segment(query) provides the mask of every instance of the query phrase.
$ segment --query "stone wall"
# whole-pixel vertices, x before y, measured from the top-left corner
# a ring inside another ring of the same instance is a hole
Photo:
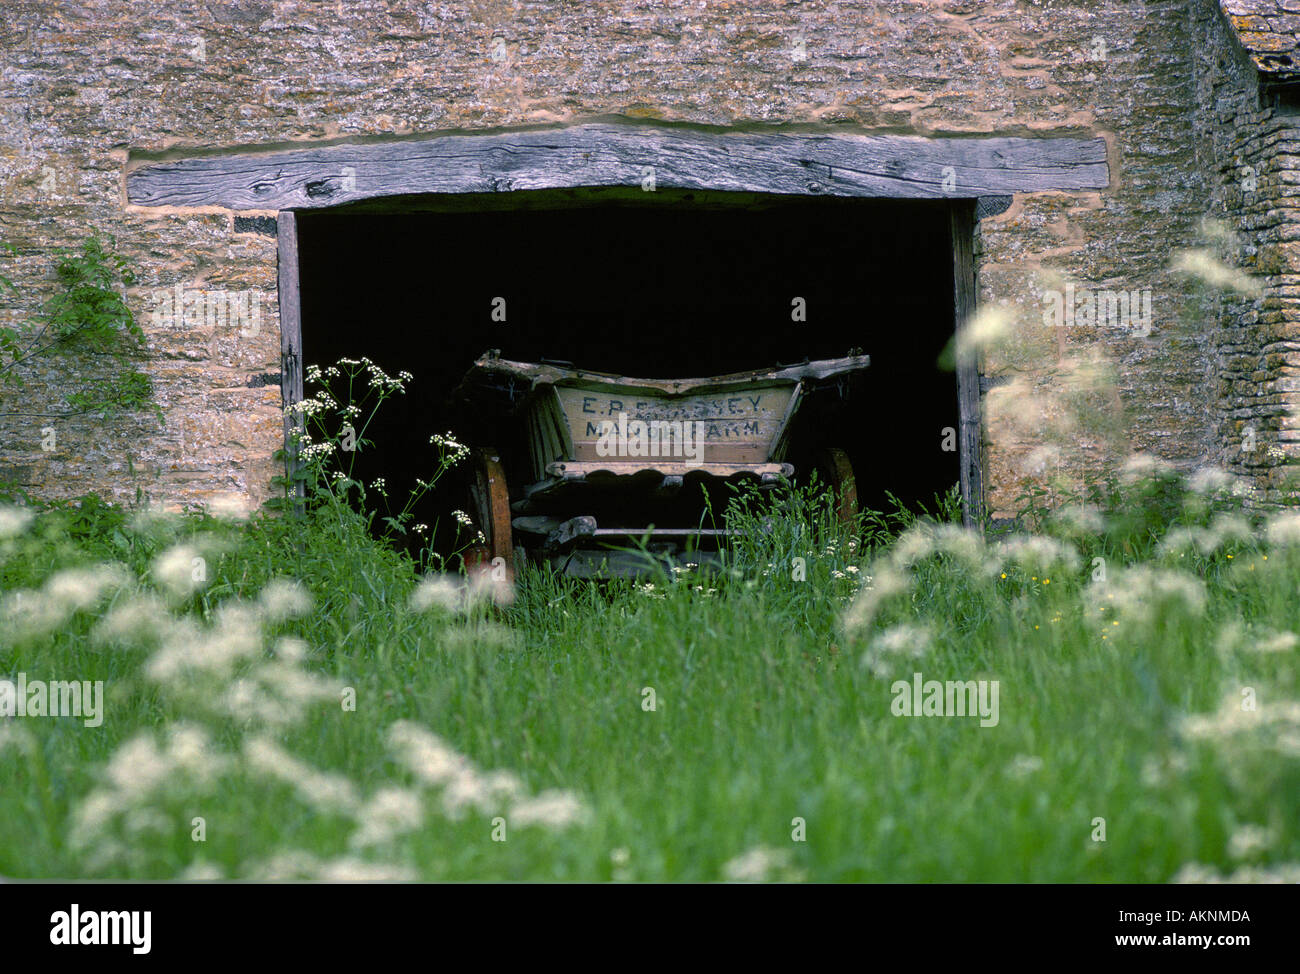
[[[20,288],[0,310],[6,322],[28,321],[51,288],[52,248],[74,246],[91,228],[113,234],[142,276],[129,298],[149,333],[163,425],[148,414],[109,423],[81,416],[57,420],[57,449],[40,449],[42,420],[0,403],[0,472],[55,497],[93,491],[117,499],[254,505],[266,496],[281,431],[278,387],[265,379],[279,370],[275,240],[257,214],[146,210],[125,205],[122,174],[133,162],[189,152],[568,122],[616,115],[754,129],[768,127],[929,135],[1101,135],[1111,147],[1112,187],[1101,193],[1023,195],[980,226],[980,298],[1013,311],[1026,329],[987,361],[990,374],[1042,393],[1048,409],[1069,409],[1059,391],[1079,376],[1078,361],[1105,361],[1112,425],[1074,424],[1069,464],[1092,466],[1131,450],[1147,450],[1189,466],[1220,455],[1227,425],[1211,392],[1217,368],[1227,383],[1248,382],[1210,324],[1197,323],[1204,300],[1167,269],[1172,246],[1193,240],[1213,187],[1199,164],[1213,138],[1198,120],[1209,88],[1193,83],[1209,26],[1201,0],[880,0],[870,3],[762,0],[727,2],[418,2],[414,0],[187,0],[6,0],[0,23],[0,237],[18,250],[5,272]],[[1042,274],[1086,288],[1149,289],[1153,299],[1153,329],[1046,328],[1042,322]],[[258,332],[221,325],[165,328],[152,321],[153,293],[177,287],[258,292],[264,298]],[[1034,438],[991,425],[988,485],[995,513],[1009,512],[1022,475],[1045,466]],[[75,387],[76,374],[51,367],[41,378],[50,404]]]
[[[1214,53],[1196,63],[1198,165],[1208,178],[1210,213],[1227,232],[1218,244],[1228,261],[1251,271],[1263,287],[1262,300],[1235,293],[1229,288],[1213,296],[1210,307],[1215,329],[1215,461],[1257,486],[1261,502],[1280,501],[1291,488],[1289,464],[1300,455],[1300,397],[1300,166],[1300,115],[1268,105],[1260,92],[1260,74],[1212,0],[1192,5],[1198,48]],[[1235,19],[1247,40],[1260,45],[1259,17]]]

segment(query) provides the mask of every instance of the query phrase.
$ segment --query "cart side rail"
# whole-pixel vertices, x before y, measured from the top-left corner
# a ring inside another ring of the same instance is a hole
[[[494,357],[489,353],[476,360],[473,368],[488,373],[504,373],[526,381],[535,389],[538,385],[579,383],[586,387],[631,393],[642,391],[661,396],[672,396],[715,392],[719,393],[747,387],[758,382],[816,382],[865,369],[870,365],[870,355],[858,355],[814,361],[768,370],[753,370],[703,378],[671,379],[655,379],[637,378],[602,372],[569,368],[560,365],[518,362]]]

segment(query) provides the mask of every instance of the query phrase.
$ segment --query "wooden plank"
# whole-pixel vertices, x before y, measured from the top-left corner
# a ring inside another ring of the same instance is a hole
[[[958,389],[960,486],[963,505],[963,522],[969,527],[982,527],[984,502],[983,491],[983,453],[978,351],[965,355],[958,354],[956,368]],[[959,203],[952,206],[950,219],[953,262],[954,300],[954,329],[958,334],[968,327],[975,313],[977,299],[974,252],[975,215],[973,203]]]
[[[381,143],[349,144],[274,151],[224,152],[142,161],[129,167],[126,177],[127,202],[141,206],[222,207],[237,210],[305,209],[404,194],[490,193],[584,187],[625,186],[662,188],[823,196],[964,199],[1039,191],[1104,189],[1110,182],[1104,141],[1097,138],[966,137],[933,139],[890,135],[750,133],[703,131],[687,127],[638,124],[591,123],[552,129],[448,135]]]
[[[557,552],[581,540],[594,536],[597,532],[597,522],[595,518],[589,515],[582,515],[567,520],[558,526],[548,534],[541,547],[543,552],[547,554]]]
[[[559,458],[564,459],[576,459],[576,451],[573,434],[561,403],[559,393],[552,386],[552,394],[546,398],[548,406],[546,416],[560,444]]]
[[[491,561],[501,558],[504,563],[508,581],[514,581],[514,553],[512,535],[511,514],[507,483],[498,450],[488,447],[475,451],[475,495],[481,509],[480,528],[486,536]]]
[[[698,461],[761,463],[769,459],[774,441],[783,433],[792,401],[800,387],[798,383],[751,382],[732,395],[667,395],[656,390],[606,391],[581,380],[567,380],[551,387],[558,395],[573,448],[572,460],[649,465],[661,455],[683,458],[686,437]],[[605,422],[616,425],[624,421],[620,434],[636,429],[632,423],[645,423],[644,432],[654,443],[645,443],[629,432],[626,445],[654,449],[640,457],[601,457],[597,449]]]
[[[585,578],[634,578],[661,577],[673,566],[689,562],[697,566],[698,572],[710,572],[724,567],[717,552],[702,550],[659,555],[630,550],[599,550],[579,547],[565,554],[551,556],[548,561],[552,568],[572,577]]]
[[[555,392],[552,390],[533,405],[532,412],[536,417],[541,435],[542,452],[535,458],[540,480],[548,463],[572,459],[561,443],[560,435],[555,417]]]
[[[549,515],[536,515],[532,516],[520,516],[512,518],[512,526],[515,532],[522,532],[534,535],[545,536],[560,526],[562,522],[556,517]]]
[[[647,537],[651,539],[660,538],[708,538],[741,537],[744,533],[738,530],[687,527],[665,528],[650,526],[631,527],[597,528],[591,536],[595,538],[636,538]]]
[[[613,457],[613,461],[573,462],[549,465],[548,474],[556,479],[581,480],[605,476],[612,480],[625,477],[650,477],[700,475],[723,478],[728,478],[746,474],[761,478],[765,474],[789,478],[793,473],[793,465],[783,462],[747,463],[743,462],[710,462],[702,466],[678,461],[672,458],[633,458],[636,463]],[[531,495],[541,485],[525,488],[525,493]]]
[[[615,374],[568,368],[556,365],[519,362],[496,358],[490,354],[481,357],[475,362],[471,372],[500,373],[515,376],[534,385],[580,383],[584,388],[599,389],[613,393],[680,396],[690,394],[716,394],[748,388],[761,383],[810,381],[814,382],[865,369],[871,364],[868,354],[812,361],[793,366],[726,374],[704,378],[662,379],[633,378]]]
[[[278,246],[278,296],[281,337],[281,382],[282,404],[285,409],[284,422],[284,439],[287,455],[285,473],[291,485],[291,494],[298,512],[302,510],[303,495],[299,480],[300,466],[296,452],[291,449],[291,433],[302,428],[302,418],[291,415],[289,408],[302,401],[304,395],[298,241],[295,213],[285,210],[277,214]]]
[[[767,459],[774,462],[784,461],[788,449],[791,433],[794,418],[803,400],[803,380],[798,380],[790,397],[784,416],[780,419],[779,432],[773,441],[769,450]]]
[[[546,452],[545,438],[537,409],[533,408],[526,411],[524,415],[527,424],[529,453],[532,460],[532,466],[530,481],[535,481],[544,476],[544,465],[542,459]]]
[[[815,219],[819,207],[832,207],[849,202],[862,207],[865,219],[868,209],[885,201],[869,197],[820,196],[685,189],[657,186],[654,192],[647,192],[638,186],[580,186],[522,192],[410,194],[377,197],[342,203],[331,208],[331,212],[361,215],[407,215],[415,213],[460,214],[470,213],[566,211],[604,208],[614,205],[621,209],[688,209],[694,212],[734,212],[738,209],[754,212],[779,212],[782,208],[797,207],[809,218]],[[991,201],[1013,199],[1005,197],[979,197]],[[892,202],[924,202],[943,204],[944,200]]]
[[[741,464],[729,463],[708,463],[703,468],[670,461],[657,461],[645,466],[613,465],[606,463],[555,463],[550,465],[546,479],[523,487],[520,498],[512,503],[512,512],[521,515],[547,514],[550,504],[556,501],[590,497],[593,492],[609,491],[629,492],[623,496],[631,496],[639,492],[652,496],[665,477],[737,478],[754,477],[762,486],[793,477],[794,469],[790,463]]]

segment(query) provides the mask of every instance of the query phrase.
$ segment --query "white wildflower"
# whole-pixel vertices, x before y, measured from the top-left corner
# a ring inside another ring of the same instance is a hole
[[[105,591],[125,586],[129,581],[129,576],[120,565],[101,565],[86,569],[73,569],[60,572],[49,579],[43,589],[46,596],[70,610],[83,610],[95,605]]]
[[[265,882],[282,882],[315,878],[321,869],[319,860],[312,854],[303,850],[286,850],[273,853],[269,859],[254,866],[247,878]]]
[[[307,659],[309,651],[309,646],[304,640],[294,637],[283,637],[277,640],[275,647],[276,656],[285,663],[294,664],[300,663]]]
[[[1266,535],[1269,543],[1276,547],[1282,547],[1300,544],[1300,512],[1282,512],[1271,518],[1266,525]]]
[[[4,754],[6,748],[12,747],[21,754],[29,754],[36,745],[36,740],[28,730],[17,723],[6,722],[0,724],[0,755]]]
[[[547,790],[510,808],[509,821],[517,827],[540,825],[551,828],[562,828],[582,822],[586,818],[587,812],[581,801],[573,793],[557,790]]]
[[[1174,473],[1174,468],[1167,462],[1149,454],[1139,453],[1128,458],[1121,468],[1120,475],[1122,481],[1130,485],[1142,482],[1162,479]]]
[[[465,773],[471,766],[469,761],[431,732],[411,722],[402,721],[390,726],[388,737],[389,746],[395,753],[398,759],[420,780],[429,785],[442,785]]]
[[[1265,851],[1277,842],[1277,832],[1258,825],[1246,824],[1235,830],[1229,839],[1227,850],[1230,857],[1238,860],[1250,858],[1256,854]]]
[[[94,607],[108,592],[125,587],[130,581],[130,575],[120,565],[104,564],[89,568],[65,570],[54,575],[38,590],[20,590],[9,593],[0,604],[0,644],[6,635],[12,638],[33,638],[61,628],[74,613]]]
[[[995,550],[1002,562],[1016,565],[1028,571],[1035,571],[1041,574],[1052,571],[1059,571],[1066,575],[1078,571],[1081,561],[1078,551],[1072,546],[1053,538],[1036,535],[1013,538],[997,545]]]
[[[868,629],[880,608],[886,601],[896,595],[909,591],[910,583],[907,576],[890,568],[886,568],[867,580],[873,584],[861,586],[855,599],[845,615],[844,628],[850,634]]]
[[[168,682],[188,673],[201,672],[220,676],[226,674],[238,661],[259,655],[263,649],[259,615],[247,606],[224,606],[217,612],[213,626],[203,630],[190,618],[178,620],[171,628],[163,644],[146,665],[146,674],[155,681]]]
[[[35,517],[33,512],[21,506],[2,505],[0,509],[0,540],[15,537],[25,532]]]
[[[1248,647],[1256,652],[1269,654],[1290,652],[1300,645],[1300,636],[1293,632],[1286,631],[1273,634],[1253,643]]]
[[[341,883],[346,882],[414,882],[419,876],[409,867],[393,864],[373,863],[350,857],[344,857],[323,864],[316,871],[315,878],[325,882]]]
[[[470,447],[457,441],[451,431],[444,434],[436,434],[430,437],[430,443],[438,449],[440,456],[440,463],[444,468],[454,466],[470,454]]]
[[[1235,485],[1236,479],[1229,473],[1221,469],[1212,467],[1202,467],[1193,472],[1188,481],[1188,488],[1199,495],[1208,495],[1231,489]]]
[[[1102,513],[1095,505],[1073,504],[1061,508],[1054,514],[1054,521],[1067,532],[1075,536],[1089,536],[1099,534],[1105,529],[1105,522]]]
[[[408,789],[394,788],[383,788],[361,807],[357,815],[358,829],[349,840],[352,847],[363,848],[386,843],[398,836],[418,829],[424,820],[423,800],[419,793]]]
[[[184,597],[204,586],[207,580],[206,563],[198,550],[190,545],[182,544],[170,548],[154,560],[152,571],[154,579],[168,592],[175,597]]]
[[[1240,694],[1231,693],[1226,696],[1218,710],[1210,714],[1194,715],[1183,718],[1180,730],[1188,739],[1221,742],[1240,738],[1257,732],[1259,743],[1288,754],[1295,736],[1300,730],[1300,700],[1260,701],[1253,710],[1243,709]]]
[[[470,575],[469,596],[471,604],[489,600],[497,606],[507,606],[513,603],[515,596],[514,585],[507,579],[498,578],[492,566],[484,565]]]
[[[1209,248],[1187,248],[1177,252],[1170,266],[1172,271],[1192,277],[1213,288],[1224,290],[1233,290],[1253,298],[1263,292],[1263,282],[1240,268],[1227,264]]]
[[[1038,756],[1021,754],[1015,756],[1005,770],[1007,775],[1014,778],[1023,778],[1035,773],[1044,767],[1044,759]]]
[[[183,882],[198,882],[202,883],[213,882],[218,882],[226,878],[221,867],[215,864],[201,861],[197,861],[188,865],[178,878]]]
[[[1266,867],[1248,866],[1242,867],[1227,876],[1220,875],[1210,866],[1197,863],[1188,863],[1183,866],[1171,881],[1177,884],[1277,884],[1291,885],[1300,884],[1300,863],[1285,863]]]
[[[986,546],[981,537],[973,530],[955,524],[918,524],[903,534],[890,552],[890,562],[899,569],[908,569],[933,554],[944,554],[954,559],[964,567],[977,572],[991,572],[995,566],[989,559]]]
[[[1112,606],[1116,614],[1143,623],[1150,623],[1161,615],[1198,616],[1203,614],[1207,598],[1204,584],[1198,579],[1180,572],[1141,566],[1114,572],[1107,582],[1093,582],[1089,589],[1095,603]]]
[[[928,627],[909,623],[901,623],[883,631],[872,639],[863,658],[864,664],[878,677],[886,677],[895,670],[898,665],[923,657],[931,644],[933,637],[932,631]]]
[[[259,597],[259,604],[264,618],[272,623],[303,616],[311,611],[313,603],[310,593],[297,581],[281,578],[276,578],[269,581],[263,588]]]
[[[755,883],[771,881],[792,881],[801,877],[791,867],[792,856],[789,850],[760,846],[751,849],[727,862],[722,868],[723,877],[728,881],[740,883]]]
[[[955,353],[958,362],[974,361],[982,351],[995,347],[1012,335],[1014,322],[1010,314],[1003,309],[993,306],[984,306],[968,322],[966,327],[958,331],[955,341]]]
[[[465,586],[448,576],[438,575],[424,578],[412,593],[409,602],[412,611],[423,612],[436,607],[448,612],[455,612],[464,607],[466,597]]]
[[[338,774],[320,771],[299,760],[268,737],[255,737],[244,742],[244,755],[250,770],[292,787],[303,801],[317,810],[326,813],[353,812],[359,804],[355,789],[349,780]]]

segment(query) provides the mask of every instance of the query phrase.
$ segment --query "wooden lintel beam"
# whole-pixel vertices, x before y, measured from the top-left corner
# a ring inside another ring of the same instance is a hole
[[[426,139],[255,152],[208,154],[133,165],[126,174],[127,202],[142,206],[215,207],[242,210],[311,209],[394,195],[477,193],[616,186],[853,197],[928,199],[972,199],[1008,196],[1016,192],[1099,190],[1110,184],[1103,139],[994,137],[940,138],[838,134],[717,133],[661,126],[590,123],[548,130],[435,136]]]

